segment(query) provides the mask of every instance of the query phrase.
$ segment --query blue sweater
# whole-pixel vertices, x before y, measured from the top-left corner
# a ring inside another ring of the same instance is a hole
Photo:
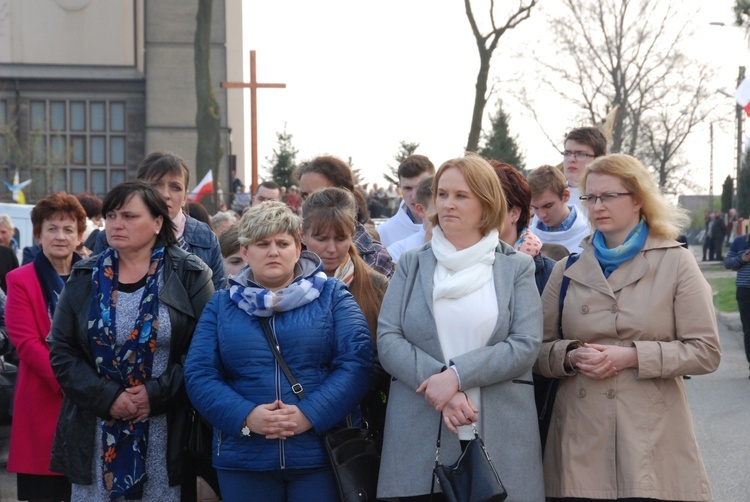
[[[726,269],[737,270],[736,286],[741,287],[750,288],[750,262],[746,262],[742,260],[742,256],[745,251],[750,249],[750,233],[736,237],[731,246],[729,251],[726,256],[724,262]]]
[[[198,411],[214,426],[213,464],[218,469],[263,471],[287,468],[297,469],[322,467],[329,463],[320,434],[342,424],[350,412],[358,422],[358,404],[368,390],[373,366],[373,349],[368,326],[363,314],[344,284],[335,279],[328,279],[319,298],[306,305],[289,311],[277,313],[269,319],[282,354],[293,375],[303,385],[306,396],[302,401],[293,394],[290,384],[277,365],[258,318],[243,311],[230,299],[229,290],[218,291],[207,305],[196,328],[185,366],[185,380],[189,397]],[[313,426],[308,432],[282,440],[269,440],[261,435],[241,436],[241,430],[247,416],[258,405],[276,401],[297,405]]]

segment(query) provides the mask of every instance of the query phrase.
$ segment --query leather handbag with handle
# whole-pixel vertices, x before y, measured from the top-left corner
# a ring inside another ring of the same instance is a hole
[[[443,465],[439,460],[443,418],[441,413],[436,450],[435,465],[433,469],[433,476],[432,493],[434,493],[436,479],[448,502],[503,502],[508,495],[493,464],[489,454],[474,424],[472,424],[474,436],[468,443],[454,464],[450,465]]]

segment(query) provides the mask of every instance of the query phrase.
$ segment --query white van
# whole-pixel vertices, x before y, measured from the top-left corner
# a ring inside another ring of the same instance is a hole
[[[22,260],[22,251],[24,247],[32,246],[34,243],[33,226],[31,220],[30,213],[34,206],[29,204],[5,203],[0,203],[0,214],[5,214],[9,215],[14,225],[14,227],[18,229],[19,237],[18,259],[20,264]]]

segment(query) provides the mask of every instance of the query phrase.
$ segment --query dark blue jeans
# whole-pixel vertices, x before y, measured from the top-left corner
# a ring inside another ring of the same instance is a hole
[[[736,287],[736,294],[744,338],[744,347],[747,361],[750,363],[750,288],[744,287]]]
[[[339,498],[335,479],[331,468],[327,466],[319,469],[292,469],[268,471],[234,471],[217,469],[223,502],[244,502],[250,500],[261,502],[337,502]]]
[[[702,260],[705,261],[707,260],[712,261],[714,260],[715,247],[712,238],[706,235],[703,245],[702,252]]]

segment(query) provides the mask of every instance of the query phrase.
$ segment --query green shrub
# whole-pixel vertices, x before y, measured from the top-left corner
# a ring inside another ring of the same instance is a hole
[[[735,295],[736,291],[735,278],[733,277],[723,278],[710,278],[708,281],[714,292],[714,303],[716,310],[723,312],[738,312],[738,308]]]

